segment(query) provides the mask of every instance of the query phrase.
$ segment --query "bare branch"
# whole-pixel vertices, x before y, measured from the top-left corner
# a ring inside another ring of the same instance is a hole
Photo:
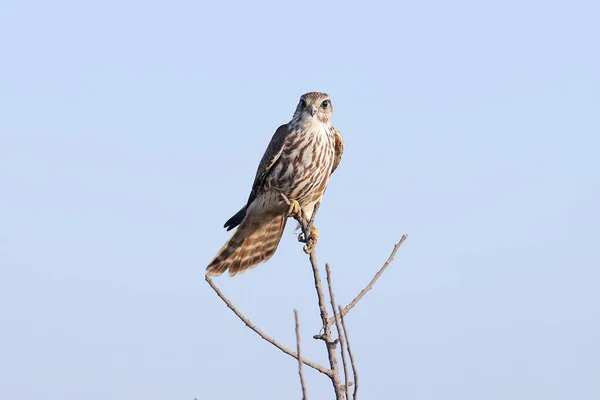
[[[339,374],[339,370],[335,346],[331,333],[331,324],[329,321],[325,297],[321,281],[314,249],[309,255],[309,259],[313,270],[313,274],[318,298],[318,301],[323,327],[324,334],[320,337],[324,340],[327,349],[331,373],[329,376],[332,382],[337,400],[343,400],[343,396]],[[315,217],[321,202],[317,202],[314,207],[311,218],[308,222],[302,210],[298,215],[292,215],[299,223],[302,229],[305,240],[309,238],[310,230]],[[281,193],[281,196],[288,206],[291,204],[285,194]]]
[[[345,345],[344,336],[341,325],[340,320],[340,316],[336,307],[334,293],[332,283],[331,270],[329,264],[326,264],[326,271],[331,304],[334,315],[335,322],[340,344],[340,348],[344,373],[344,378],[345,382],[344,386],[345,396],[347,400],[349,400],[348,385],[348,370],[347,363],[344,346]]]
[[[396,253],[407,237],[406,233],[395,246],[389,258],[366,287],[345,307],[337,306],[335,300],[330,266],[326,263],[326,270],[330,300],[333,312],[333,318],[328,316],[325,294],[322,284],[314,249],[309,254],[309,258],[313,272],[321,319],[323,324],[322,333],[314,336],[315,339],[323,340],[326,346],[330,367],[329,369],[309,360],[302,358],[301,351],[300,327],[298,311],[294,308],[297,349],[296,353],[276,341],[257,327],[236,308],[232,303],[219,289],[208,275],[204,276],[206,281],[221,299],[246,325],[263,339],[270,343],[286,354],[298,360],[298,371],[302,387],[303,400],[307,400],[307,392],[303,370],[304,364],[328,376],[333,384],[336,400],[350,400],[349,387],[354,386],[353,400],[357,400],[358,382],[358,375],[344,318],[353,307],[371,290],[375,283],[394,259]],[[296,203],[292,209],[290,200],[284,194],[280,194],[290,209],[290,215],[299,222],[302,232],[298,239],[306,244],[305,252],[314,247],[317,234],[312,230],[316,214],[320,206],[320,202],[316,203],[310,219],[308,219],[300,207],[299,211]],[[340,343],[341,355],[344,373],[344,386],[341,382],[336,349],[338,342]],[[331,331],[331,327],[335,322],[338,338],[334,340]],[[351,365],[354,382],[349,381],[348,363]],[[346,352],[349,356],[350,364],[346,358]],[[311,240],[311,234],[315,236]]]
[[[336,400],[343,400],[343,391],[341,387],[337,357],[335,349],[335,345],[333,341],[330,326],[325,300],[325,297],[316,260],[315,251],[312,251],[309,255],[315,281],[315,287],[317,292],[319,305],[324,332],[324,340],[326,345],[331,371],[330,379],[332,380],[336,397]]]
[[[391,263],[394,259],[396,253],[405,240],[407,239],[408,235],[404,234],[400,240],[395,246],[391,254],[380,270],[376,274],[367,286],[357,295],[355,299],[350,302],[347,306],[343,308],[343,316],[347,315],[350,310],[361,300],[368,291],[370,291],[376,282]],[[334,323],[334,317],[330,318],[330,323]]]
[[[299,355],[276,341],[257,327],[236,308],[233,304],[219,289],[208,275],[206,275],[205,279],[210,286],[226,305],[233,311],[235,315],[245,323],[247,327],[254,331],[256,333],[262,338],[276,347],[286,354],[292,357],[301,360],[306,365],[330,377],[333,375],[333,371],[309,360],[299,357]]]
[[[340,317],[346,344],[353,372],[354,381],[354,385],[353,400],[357,400],[357,395],[359,380],[358,374],[355,361],[351,347],[350,342],[349,336],[347,330],[344,317],[343,312],[342,306],[339,306],[339,315]]]
[[[300,330],[298,310],[294,308],[295,322],[295,326],[297,346],[298,363],[299,373],[302,390],[302,400],[308,400],[307,393],[303,371],[303,363],[299,360],[301,360],[301,347]]]

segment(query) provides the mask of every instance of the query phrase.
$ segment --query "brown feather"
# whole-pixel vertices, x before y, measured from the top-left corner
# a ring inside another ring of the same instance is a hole
[[[263,186],[265,179],[269,172],[279,159],[286,146],[286,139],[290,133],[289,124],[284,124],[279,127],[274,134],[258,166],[250,195],[247,204],[249,205],[256,197]]]
[[[213,276],[218,276],[229,270],[229,275],[233,276],[255,267],[259,264],[266,261],[273,256],[277,248],[285,227],[287,219],[285,215],[272,216],[274,217],[260,225],[255,225],[251,218],[246,218],[241,224],[229,240],[210,263],[207,268],[207,274]]]
[[[336,170],[341,161],[344,149],[344,144],[342,136],[340,131],[336,128],[334,129],[335,133],[335,156],[331,174]]]

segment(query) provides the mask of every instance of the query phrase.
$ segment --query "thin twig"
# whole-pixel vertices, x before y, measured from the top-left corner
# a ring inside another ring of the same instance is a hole
[[[395,245],[393,250],[391,254],[380,270],[376,274],[367,286],[357,295],[355,299],[351,301],[348,305],[343,308],[342,316],[347,315],[350,310],[362,299],[367,292],[371,290],[375,283],[394,259],[396,253],[405,240],[407,239],[408,235],[404,234],[401,238],[399,242]],[[330,323],[334,323],[334,317],[330,318]]]
[[[302,391],[302,400],[308,400],[307,393],[303,371],[303,363],[299,360],[301,360],[301,347],[300,328],[298,310],[294,308],[295,322],[295,326],[297,346],[298,363],[299,373]]]
[[[358,382],[359,379],[355,361],[351,347],[350,342],[349,336],[347,330],[344,317],[343,312],[342,306],[339,306],[339,313],[347,347],[347,351],[349,355],[350,360],[353,372],[354,381],[354,385],[353,400],[357,400]]]
[[[348,385],[348,370],[347,363],[344,346],[345,344],[344,336],[341,325],[340,320],[340,316],[338,310],[336,306],[333,288],[332,283],[331,270],[329,264],[326,263],[326,271],[331,304],[334,315],[336,327],[340,343],[340,348],[341,354],[344,373],[344,379],[345,381],[344,388],[346,400],[349,400]]]
[[[207,274],[204,278],[215,292],[234,313],[237,317],[243,321],[246,325],[249,328],[259,335],[263,339],[272,344],[286,354],[302,361],[306,365],[330,377],[333,375],[333,371],[309,360],[299,357],[298,354],[282,345],[262,331],[261,329],[257,327],[236,308],[233,304],[219,289]]]

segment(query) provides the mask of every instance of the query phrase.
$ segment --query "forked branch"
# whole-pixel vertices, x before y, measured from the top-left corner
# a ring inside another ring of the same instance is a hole
[[[316,339],[323,340],[326,346],[330,369],[302,357],[300,341],[300,329],[298,311],[294,309],[295,319],[297,352],[292,351],[269,336],[256,326],[235,307],[232,303],[219,289],[208,275],[204,276],[207,282],[228,308],[252,330],[262,338],[273,345],[286,354],[298,360],[298,369],[303,395],[303,400],[307,400],[307,394],[303,371],[304,364],[328,376],[333,385],[336,400],[350,400],[350,387],[354,386],[352,399],[357,400],[358,384],[358,374],[345,321],[345,317],[352,308],[372,289],[374,285],[394,259],[396,253],[407,237],[406,233],[395,246],[388,259],[366,287],[347,305],[343,307],[336,304],[332,282],[330,266],[326,264],[326,268],[330,300],[333,316],[329,317],[327,307],[326,297],[321,280],[314,249],[307,250],[313,273],[322,323],[322,334],[315,335]],[[302,230],[302,235],[299,239],[308,245],[315,217],[320,204],[318,201],[309,221],[302,211],[292,216],[298,221]],[[339,342],[344,374],[344,384],[341,383],[337,354],[337,346]],[[331,329],[332,324],[336,324],[337,338],[333,337]],[[352,368],[353,382],[349,381],[349,364]],[[282,197],[288,206],[292,206],[289,200],[283,193]],[[346,351],[350,360],[346,360]]]

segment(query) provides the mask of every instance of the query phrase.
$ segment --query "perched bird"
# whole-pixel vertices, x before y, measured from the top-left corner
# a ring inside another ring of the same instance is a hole
[[[259,164],[251,191],[246,205],[227,221],[224,226],[228,231],[239,225],[236,231],[208,265],[206,274],[217,277],[229,269],[229,275],[233,276],[256,266],[272,257],[276,250],[283,233],[288,217],[302,211],[307,219],[311,218],[315,204],[321,200],[327,187],[331,175],[339,165],[343,151],[343,142],[341,134],[331,123],[333,108],[329,97],[326,93],[310,92],[302,95],[290,122],[277,128]],[[314,249],[318,236],[318,231],[313,227],[305,250],[308,254]],[[291,204],[287,204],[281,193],[286,196]]]

